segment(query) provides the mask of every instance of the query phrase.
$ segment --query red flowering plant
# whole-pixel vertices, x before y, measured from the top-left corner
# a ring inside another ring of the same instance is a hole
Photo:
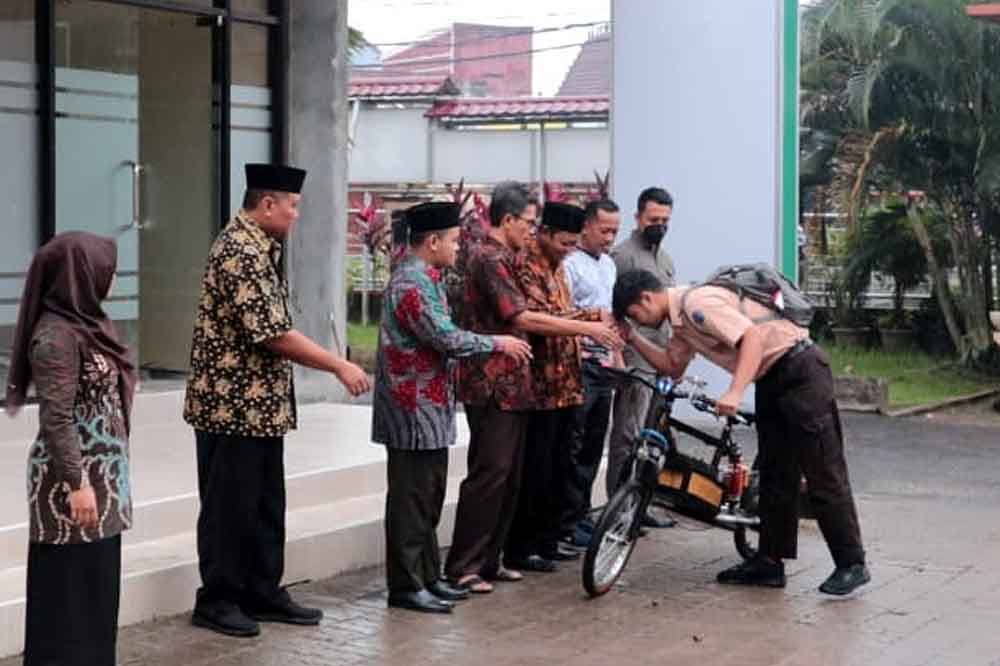
[[[463,298],[465,265],[470,245],[480,241],[487,235],[490,225],[488,205],[485,199],[478,192],[466,191],[463,177],[456,186],[448,185],[447,189],[453,201],[461,206],[461,227],[459,251],[455,267],[444,270],[444,282],[449,304],[453,313],[458,317]]]
[[[385,278],[386,260],[390,257],[392,245],[392,227],[388,215],[381,208],[380,201],[368,191],[361,194],[361,201],[356,204],[355,228],[365,250],[365,254],[360,263],[362,289],[361,293],[362,307],[362,324],[368,325],[369,291],[374,283],[382,284]],[[353,275],[350,282],[355,283]]]
[[[356,214],[357,227],[360,231],[360,238],[370,256],[377,260],[381,256],[389,256],[391,248],[391,227],[388,216],[384,212],[379,214],[380,204],[377,198],[369,192],[364,192],[362,206]]]
[[[546,182],[543,184],[544,202],[563,203],[568,203],[569,198],[564,186],[560,183]]]
[[[595,179],[595,185],[588,187],[585,196],[585,203],[607,199],[609,198],[610,189],[609,188],[610,174],[607,170],[603,178],[595,169],[594,173]]]

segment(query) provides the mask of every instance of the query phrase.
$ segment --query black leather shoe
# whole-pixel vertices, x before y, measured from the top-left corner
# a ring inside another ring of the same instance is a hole
[[[826,594],[841,596],[849,594],[859,587],[871,581],[869,570],[863,562],[847,567],[839,567],[820,585],[819,590]]]
[[[227,602],[219,602],[197,606],[191,616],[191,623],[195,626],[205,628],[227,636],[240,637],[253,637],[260,634],[259,624],[249,617],[235,604]]]
[[[557,564],[551,560],[542,557],[536,554],[524,558],[512,559],[505,559],[504,564],[508,567],[517,570],[544,573],[551,573],[557,570]]]
[[[399,594],[390,594],[388,598],[388,606],[391,608],[400,608],[419,612],[432,613],[440,613],[447,614],[452,612],[453,605],[438,598],[425,588],[416,592],[412,592]]]
[[[676,526],[676,520],[666,516],[660,517],[648,511],[643,517],[640,524],[644,527],[655,528],[668,528]]]
[[[575,560],[581,557],[581,551],[563,543],[559,542],[554,546],[550,548],[544,549],[540,552],[542,558],[557,562],[560,561],[570,561]]]
[[[786,584],[786,578],[783,563],[770,561],[764,558],[758,557],[720,572],[717,576],[717,581],[722,584],[750,585],[777,588],[784,588]]]
[[[259,600],[246,604],[242,609],[252,618],[261,622],[275,622],[298,625],[311,626],[318,625],[323,617],[323,612],[319,609],[304,607],[294,602],[286,590],[282,589],[273,599],[266,601]]]
[[[426,587],[429,592],[439,599],[451,602],[465,600],[470,597],[470,591],[459,589],[452,586],[442,579],[439,579]]]

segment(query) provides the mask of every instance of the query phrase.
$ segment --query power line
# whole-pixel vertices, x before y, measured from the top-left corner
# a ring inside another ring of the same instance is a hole
[[[418,60],[406,62],[384,64],[353,65],[351,69],[359,71],[368,69],[379,70],[390,70],[394,69],[432,66],[453,64],[463,62],[478,61],[518,56],[580,47],[588,43],[595,43],[609,41],[610,37],[603,37],[581,42],[557,46],[513,52],[505,52],[481,56],[454,58],[449,58]]]
[[[609,21],[604,20],[581,23],[573,23],[562,26],[556,26],[537,29],[518,30],[503,32],[484,33],[476,38],[454,43],[450,46],[459,46],[480,41],[486,39],[497,39],[525,35],[531,35],[597,26],[611,23]],[[423,38],[410,41],[394,42],[367,42],[371,46],[381,47],[400,46],[406,46],[422,44],[439,36],[449,28],[444,28],[439,32],[433,33]],[[498,28],[502,26],[489,26]]]

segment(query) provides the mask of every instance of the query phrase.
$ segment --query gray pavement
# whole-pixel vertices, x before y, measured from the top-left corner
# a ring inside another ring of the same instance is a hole
[[[295,596],[325,609],[328,617],[318,629],[266,625],[260,638],[249,640],[228,639],[191,627],[183,616],[123,629],[120,639],[121,664],[201,666],[360,664],[630,664],[797,665],[1000,666],[1000,429],[987,411],[980,420],[900,419],[847,415],[848,455],[873,577],[872,583],[850,599],[832,599],[814,590],[833,567],[814,523],[802,522],[799,560],[788,563],[789,585],[785,590],[741,589],[716,585],[713,574],[738,559],[728,533],[685,523],[674,529],[653,531],[640,544],[618,587],[602,599],[587,600],[579,583],[579,564],[564,565],[557,574],[529,576],[525,582],[498,586],[496,593],[463,603],[453,616],[430,617],[386,608],[381,570],[371,569],[294,588]],[[0,666],[18,664],[18,660],[0,660]]]

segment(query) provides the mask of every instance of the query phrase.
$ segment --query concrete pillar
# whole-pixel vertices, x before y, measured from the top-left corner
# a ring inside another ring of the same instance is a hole
[[[348,103],[347,0],[296,0],[290,3],[289,56],[287,74],[289,163],[308,170],[301,207],[301,215],[288,243],[288,265],[293,320],[297,328],[324,346],[342,354],[346,346],[346,289],[345,266],[347,243],[347,160],[349,108]],[[343,388],[331,375],[296,367],[297,396],[299,401],[338,400],[347,396]]]

